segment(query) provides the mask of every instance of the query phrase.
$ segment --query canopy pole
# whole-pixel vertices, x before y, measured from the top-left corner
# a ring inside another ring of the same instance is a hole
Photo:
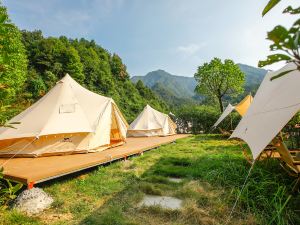
[[[234,204],[228,217],[226,221],[225,225],[229,224],[230,221],[233,213],[239,200],[242,193],[245,187],[249,177],[254,166],[255,160],[254,160],[251,166],[245,179],[242,187],[236,199]]]
[[[230,118],[231,130],[233,130],[233,123],[232,118],[232,114],[230,114]]]

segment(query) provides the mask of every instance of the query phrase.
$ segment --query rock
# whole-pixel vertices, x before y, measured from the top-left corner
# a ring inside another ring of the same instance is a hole
[[[41,189],[39,188],[33,188],[29,190],[24,190],[16,199],[14,203],[13,208],[26,213],[30,215],[39,213],[43,211],[44,209],[49,208],[53,201],[52,197],[50,196]]]
[[[169,177],[168,180],[174,183],[181,183],[182,181],[182,179],[180,178],[173,178]]]
[[[181,209],[182,205],[182,200],[181,200],[177,198],[165,196],[160,196],[146,195],[140,204],[140,206],[159,206],[165,209],[167,209],[176,210]]]

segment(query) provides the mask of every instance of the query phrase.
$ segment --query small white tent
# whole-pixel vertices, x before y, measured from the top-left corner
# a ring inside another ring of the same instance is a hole
[[[250,107],[236,128],[230,138],[239,138],[245,141],[249,146],[252,152],[253,158],[256,159],[264,149],[290,120],[300,109],[300,72],[294,63],[289,63],[281,69],[277,71],[268,73],[260,86]],[[292,71],[283,76],[271,81],[271,78],[285,71]]]
[[[51,155],[57,155],[84,152],[89,152],[102,150],[111,146],[123,143],[126,137],[126,133],[128,125],[115,103],[113,99],[101,96],[90,91],[81,86],[67,74],[63,79],[58,82],[49,92],[33,105],[9,121],[12,122],[19,122],[20,124],[15,125],[16,129],[6,128],[4,127],[0,128],[0,156],[33,157]]]
[[[164,136],[176,134],[176,124],[171,120],[169,116],[158,111],[147,105],[139,115],[130,125],[128,129],[127,135],[130,136],[136,137],[149,136]]]
[[[213,126],[213,128],[216,128],[229,114],[236,108],[233,106],[229,103],[228,105],[219,118]]]
[[[239,103],[237,105],[233,106],[230,104],[228,105],[219,118],[213,126],[213,128],[216,128],[233,110],[235,110],[242,116],[246,113],[249,107],[253,100],[253,97],[249,94]]]

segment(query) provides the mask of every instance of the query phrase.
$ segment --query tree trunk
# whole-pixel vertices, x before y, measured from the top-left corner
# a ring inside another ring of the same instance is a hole
[[[221,113],[224,111],[223,104],[222,103],[222,99],[219,95],[218,100]]]

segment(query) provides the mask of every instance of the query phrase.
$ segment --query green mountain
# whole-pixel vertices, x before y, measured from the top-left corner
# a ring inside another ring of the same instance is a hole
[[[246,75],[245,91],[248,92],[255,92],[262,81],[267,72],[267,70],[262,69],[258,68],[243,64],[238,64],[240,68]]]
[[[165,101],[172,105],[179,105],[189,103],[194,103],[202,97],[197,95],[193,92],[196,86],[196,80],[192,77],[187,77],[183,76],[173,75],[163,70],[158,70],[147,73],[145,76],[135,76],[130,79],[135,83],[140,79],[144,84],[150,88],[156,93],[162,97]],[[245,90],[245,94],[250,92],[255,93],[257,89],[264,77],[267,72],[266,70],[258,68],[243,64],[238,64],[241,70],[245,73],[246,77]],[[244,94],[240,96],[239,95],[238,99],[242,98]]]
[[[165,88],[172,94],[177,97],[182,98],[188,97],[189,98],[193,96],[194,96],[194,89],[196,85],[196,80],[192,77],[187,77],[183,76],[173,75],[163,70],[158,70],[150,72],[144,76],[135,76],[131,78],[132,81],[136,83],[139,79],[140,80],[147,86],[151,88],[153,88],[156,84],[160,84]]]

